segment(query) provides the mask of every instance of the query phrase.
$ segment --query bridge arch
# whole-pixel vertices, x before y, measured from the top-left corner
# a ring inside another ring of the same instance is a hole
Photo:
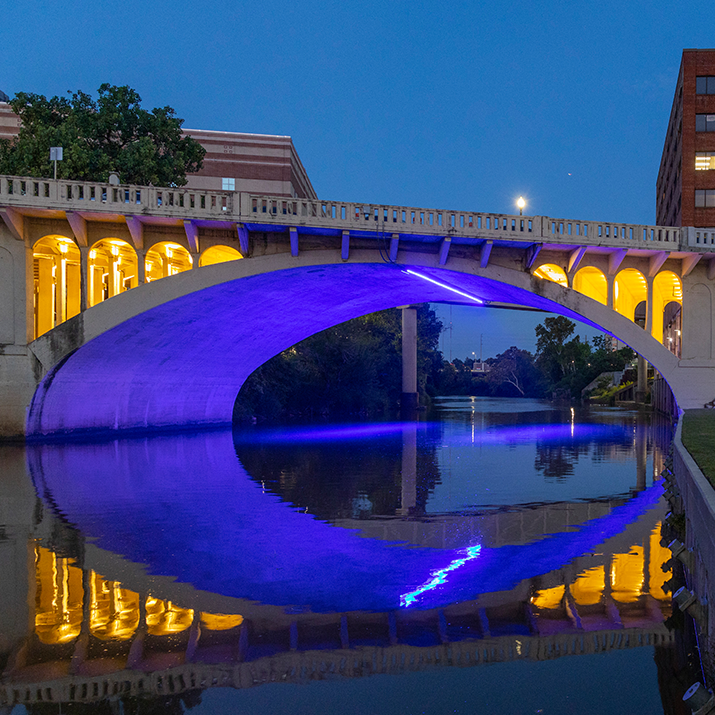
[[[541,265],[534,271],[534,275],[542,279],[551,281],[565,287],[569,287],[569,283],[567,275],[564,269],[559,265],[551,263],[546,263]]]
[[[145,279],[147,283],[178,274],[192,269],[194,260],[189,251],[182,245],[173,241],[161,241],[153,244],[146,253],[145,260]]]
[[[314,333],[363,314],[410,303],[452,301],[475,305],[489,301],[531,306],[579,320],[612,334],[641,354],[666,377],[679,400],[690,398],[689,382],[678,373],[678,359],[631,320],[590,297],[519,270],[492,264],[484,268],[470,259],[454,258],[445,267],[431,254],[404,251],[398,263],[375,262],[374,253],[366,251],[343,263],[333,250],[316,250],[296,256],[277,254],[215,264],[139,286],[81,314],[32,343],[33,353],[48,372],[37,389],[28,413],[28,437],[102,430],[145,430],[230,423],[236,394],[247,377],[269,358]]]
[[[234,248],[227,246],[218,244],[209,247],[200,254],[199,261],[199,267],[202,267],[235,260],[239,260],[243,258],[240,252]]]
[[[81,258],[79,249],[73,240],[63,235],[49,234],[38,239],[33,246],[34,316],[34,336],[39,336],[47,332],[80,312],[81,304]]]
[[[648,304],[648,289],[646,279],[642,272],[634,268],[625,268],[616,274],[614,285],[614,308],[617,312],[626,317],[631,321],[635,321],[636,308],[642,303]]]
[[[574,275],[573,280],[573,289],[605,305],[608,303],[608,282],[606,276],[599,268],[592,266],[585,266],[577,271]]]
[[[138,286],[138,259],[136,251],[128,242],[117,238],[105,238],[94,242],[88,252],[87,283],[88,306],[93,306],[107,299]]]

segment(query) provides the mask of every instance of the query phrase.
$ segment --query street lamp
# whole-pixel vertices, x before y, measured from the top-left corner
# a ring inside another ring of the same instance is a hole
[[[523,210],[526,206],[526,202],[522,195],[520,196],[517,201],[517,205],[519,209],[520,213],[520,215],[523,215]]]

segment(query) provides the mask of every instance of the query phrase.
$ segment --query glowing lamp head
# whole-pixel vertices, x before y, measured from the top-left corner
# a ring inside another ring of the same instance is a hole
[[[517,207],[518,207],[521,212],[526,207],[526,202],[522,195],[520,196],[517,201]]]
[[[112,245],[111,247],[111,251],[112,255],[116,257],[117,256],[119,255],[119,247],[116,245]]]
[[[63,242],[59,244],[59,249],[62,254],[66,254],[68,251],[68,244]]]

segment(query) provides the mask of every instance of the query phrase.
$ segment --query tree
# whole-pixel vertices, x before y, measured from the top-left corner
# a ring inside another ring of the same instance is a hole
[[[545,319],[543,325],[537,325],[535,329],[537,337],[537,363],[544,373],[550,378],[552,382],[556,383],[567,373],[567,366],[572,358],[565,349],[566,341],[573,333],[575,329],[575,323],[561,315],[556,317],[549,317]]]
[[[537,396],[540,392],[540,382],[538,372],[534,364],[534,358],[530,352],[512,346],[503,353],[498,355],[491,364],[491,368],[487,376],[489,381],[496,389],[507,384],[513,395],[515,390],[519,396]]]
[[[159,186],[180,186],[186,184],[186,174],[201,170],[205,150],[198,142],[182,133],[183,120],[176,117],[172,107],[155,108],[150,112],[140,106],[141,99],[136,91],[127,86],[114,86],[105,83],[100,86],[97,100],[81,91],[70,93],[70,99],[54,96],[48,100],[43,95],[19,92],[9,103],[22,122],[19,133],[13,140],[0,140],[0,174],[49,178],[53,176],[53,165],[49,158],[50,146],[63,146],[63,160],[58,166],[58,177],[89,181],[106,182],[110,172],[118,172],[122,183]]]
[[[401,345],[401,314],[399,309],[390,309],[351,320],[315,334],[268,361],[250,376],[242,388],[234,409],[234,418],[238,423],[254,417],[274,419],[287,414],[328,414],[381,413],[397,406],[401,396],[402,378]],[[432,394],[435,376],[442,364],[441,354],[436,350],[442,325],[427,304],[417,307],[418,347],[417,356],[418,388],[421,394]]]

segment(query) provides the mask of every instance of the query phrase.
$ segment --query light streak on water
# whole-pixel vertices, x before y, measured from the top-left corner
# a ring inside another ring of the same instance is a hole
[[[441,585],[447,582],[446,575],[450,572],[456,570],[470,560],[477,558],[481,551],[481,544],[466,548],[466,555],[453,561],[446,567],[433,572],[429,581],[424,584],[414,591],[400,596],[400,601],[401,607],[407,608],[414,603],[420,595]]]

